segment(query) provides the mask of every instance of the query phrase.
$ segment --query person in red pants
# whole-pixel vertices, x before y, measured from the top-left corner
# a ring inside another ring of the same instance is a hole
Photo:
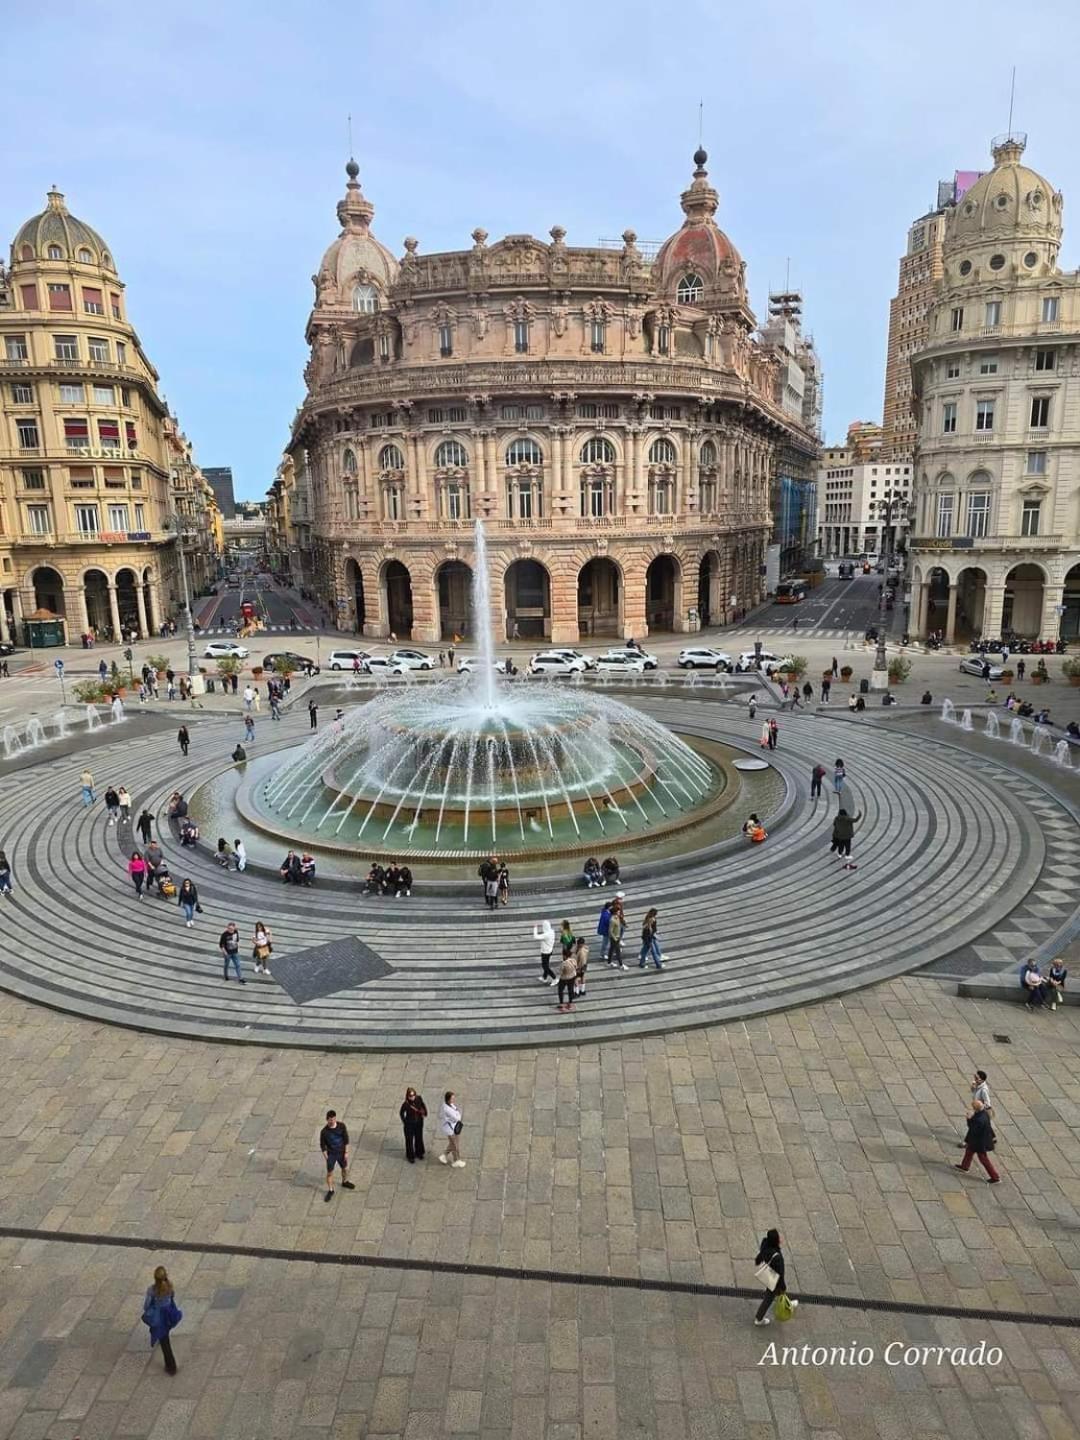
[[[976,1156],[988,1175],[988,1183],[999,1183],[1000,1177],[987,1153],[995,1147],[996,1139],[987,1109],[981,1100],[975,1099],[973,1103],[973,1112],[968,1122],[963,1161],[954,1168],[967,1172],[970,1168],[973,1156]]]

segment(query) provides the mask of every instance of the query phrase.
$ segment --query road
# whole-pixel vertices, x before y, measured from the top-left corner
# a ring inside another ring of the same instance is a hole
[[[798,605],[773,605],[756,614],[750,627],[756,632],[777,631],[804,633],[822,638],[838,638],[849,633],[862,636],[869,625],[877,624],[880,575],[860,575],[850,580],[827,579],[816,589],[809,591],[806,599]],[[899,608],[890,614],[890,619],[901,617],[902,612]]]
[[[295,592],[278,587],[266,578],[245,575],[239,588],[220,587],[218,595],[195,602],[195,615],[202,634],[210,637],[228,634],[227,621],[239,621],[241,604],[245,601],[254,603],[256,613],[263,621],[265,634],[313,632],[321,627],[313,607],[301,599]]]

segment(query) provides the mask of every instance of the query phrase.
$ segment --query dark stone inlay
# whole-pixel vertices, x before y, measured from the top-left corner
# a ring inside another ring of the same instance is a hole
[[[244,1293],[243,1287],[221,1287],[215,1291],[210,1308],[214,1310],[237,1309]]]
[[[322,1000],[336,993],[358,987],[394,973],[394,968],[358,937],[343,937],[314,948],[279,956],[275,954],[271,963],[272,976],[296,1004],[300,1005],[313,1000]]]
[[[61,1344],[60,1340],[50,1339],[35,1342],[19,1364],[7,1386],[8,1389],[36,1389],[45,1382],[60,1354]]]

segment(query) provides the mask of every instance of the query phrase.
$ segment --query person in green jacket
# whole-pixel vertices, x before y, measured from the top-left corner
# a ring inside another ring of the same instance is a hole
[[[833,823],[830,852],[835,853],[844,859],[843,870],[853,870],[857,868],[851,857],[851,851],[854,829],[861,819],[861,813],[852,816],[841,806]]]

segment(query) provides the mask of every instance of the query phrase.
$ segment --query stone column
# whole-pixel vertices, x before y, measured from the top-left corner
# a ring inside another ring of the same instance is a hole
[[[440,639],[440,623],[436,584],[433,567],[427,559],[419,555],[407,559],[412,589],[413,607],[413,621],[412,638],[414,643],[437,644]]]
[[[647,513],[647,499],[645,477],[645,429],[639,428],[636,438],[636,442],[634,462],[634,488],[636,492],[636,504],[637,512],[641,514]],[[644,638],[644,628],[639,631],[632,632],[636,638]],[[643,592],[641,603],[641,611],[643,619],[645,612],[645,601]]]
[[[493,430],[482,432],[484,451],[484,463],[488,500],[488,514],[492,519],[503,514],[502,488],[500,481],[495,434]]]
[[[1060,632],[1061,620],[1056,607],[1063,605],[1064,585],[1051,581],[1044,586],[1043,605],[1040,633],[1040,638],[1057,640]]]
[[[957,587],[956,583],[950,583],[948,591],[948,600],[945,642],[951,645],[954,641],[957,596]]]
[[[108,582],[108,593],[110,618],[113,634],[113,643],[122,643],[121,627],[116,586],[114,582]]]
[[[8,622],[7,607],[6,600],[2,591],[0,591],[0,640],[4,643],[10,643],[11,639],[11,635]]]
[[[485,464],[485,460],[482,434],[475,430],[471,433],[470,442],[470,451],[473,458],[472,474],[475,478],[475,495],[474,514],[483,517],[486,513],[486,506],[479,498],[487,493],[487,468]]]
[[[639,554],[622,554],[624,580],[622,598],[622,634],[624,639],[636,638],[640,643],[647,634],[646,599],[646,565]]]
[[[1004,583],[999,579],[993,584],[989,577],[985,590],[982,629],[983,634],[992,637],[997,637],[1001,634],[1004,599]]]
[[[75,613],[80,623],[80,633],[84,634],[88,632],[90,627],[86,599],[85,585],[80,585],[74,589],[75,607]],[[68,603],[65,598],[65,609]]]
[[[144,640],[148,639],[149,635],[143,586],[141,582],[138,582],[135,590],[140,638]]]
[[[693,438],[689,430],[682,435],[682,460],[676,477],[675,500],[675,515],[683,515],[687,513],[689,496],[694,489],[692,464],[693,448]]]
[[[157,636],[160,632],[162,616],[159,586],[157,579],[151,579],[149,586],[149,620],[151,636]]]

